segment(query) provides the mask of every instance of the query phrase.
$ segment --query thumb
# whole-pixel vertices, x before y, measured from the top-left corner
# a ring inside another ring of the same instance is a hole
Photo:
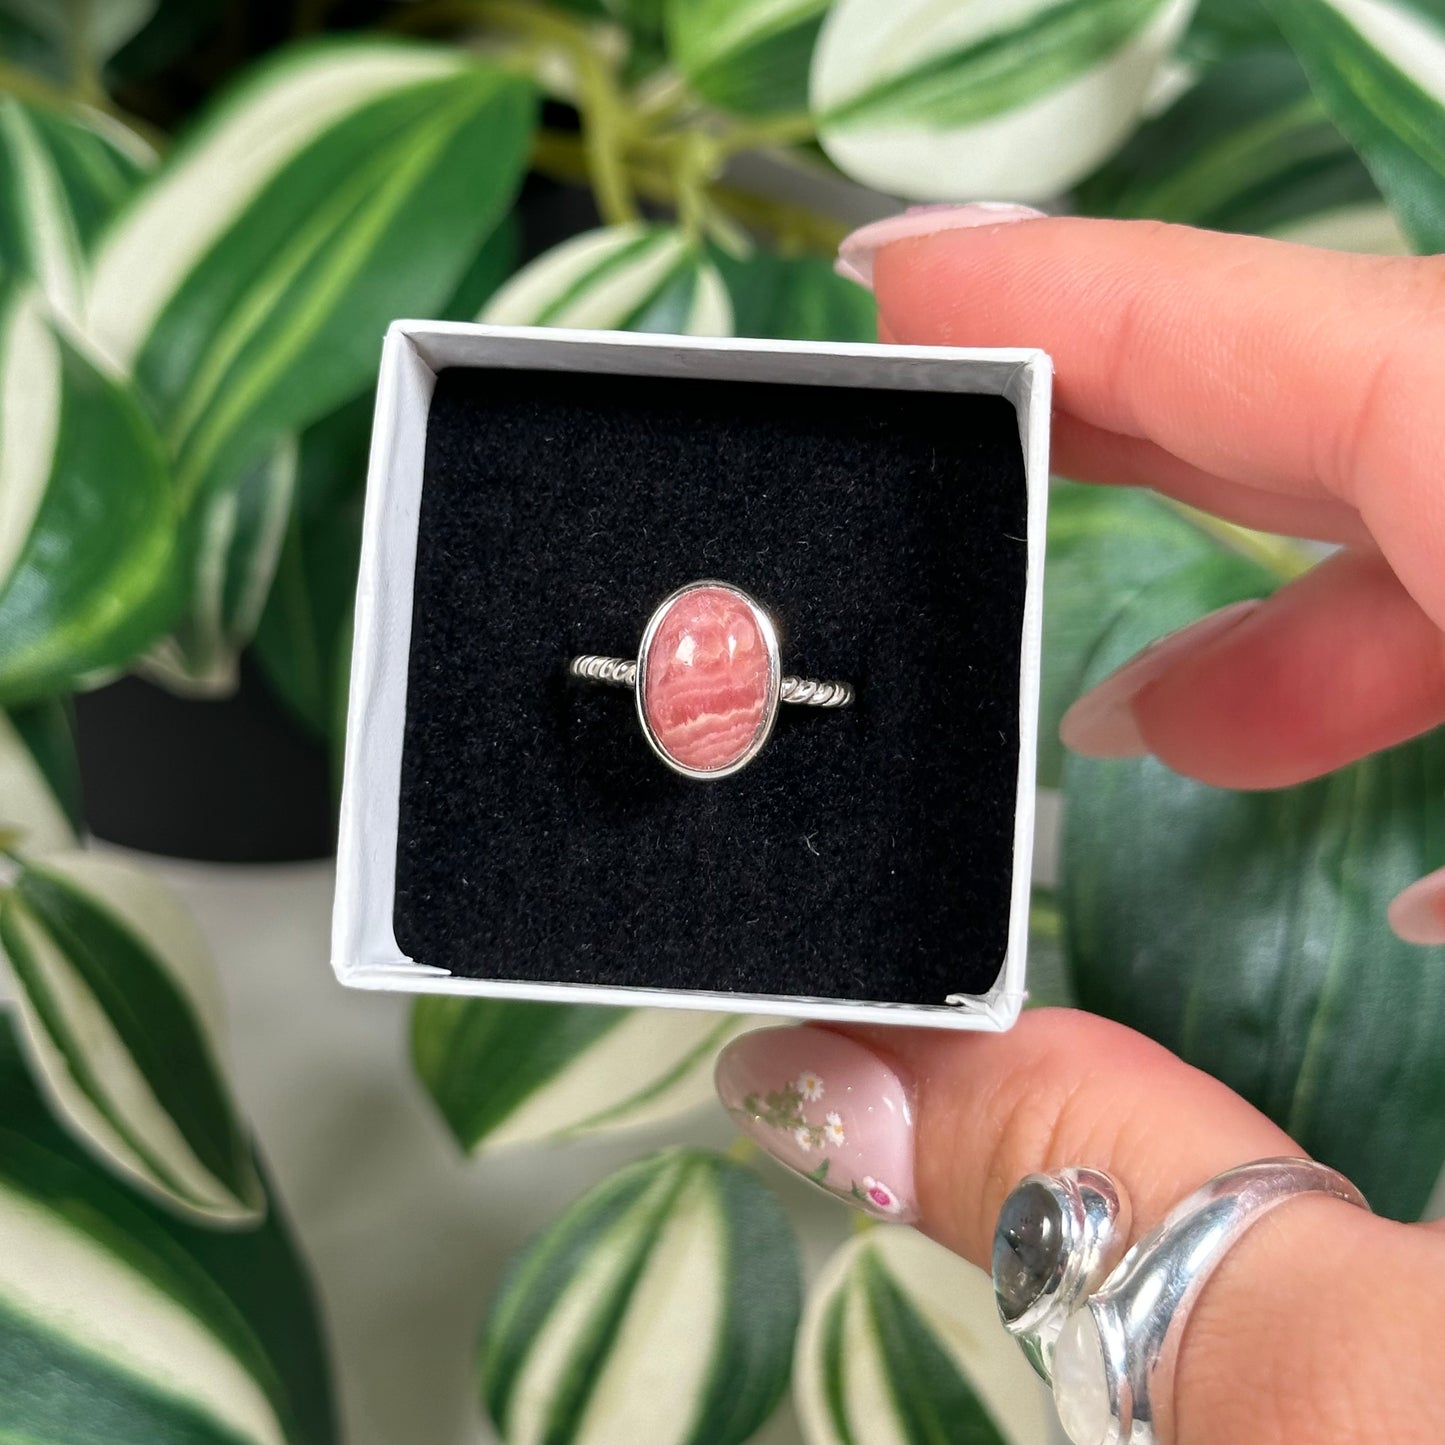
[[[1121,1180],[1133,1203],[1135,1234],[1146,1231],[1188,1193],[1221,1170],[1262,1157],[1301,1153],[1287,1136],[1227,1088],[1135,1033],[1089,1015],[1049,1009],[1027,1014],[1011,1033],[992,1036],[900,1029],[781,1028],[747,1034],[723,1051],[716,1074],[720,1096],[742,1128],[781,1161],[877,1215],[914,1220],[923,1231],[986,1268],[996,1214],[1009,1191],[1028,1173],[1076,1164],[1104,1170]],[[1434,1368],[1426,1343],[1445,1322],[1445,1237],[1385,1221],[1331,1198],[1306,1196],[1262,1219],[1225,1259],[1204,1289],[1182,1344],[1172,1429],[1159,1436],[1168,1445],[1290,1445],[1355,1440],[1357,1421],[1369,1419],[1371,1438],[1437,1442],[1445,1429],[1445,1404],[1430,1384]]]

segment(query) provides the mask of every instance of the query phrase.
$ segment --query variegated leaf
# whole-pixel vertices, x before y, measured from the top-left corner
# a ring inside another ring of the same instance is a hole
[[[135,377],[170,450],[181,504],[195,511],[183,534],[191,546],[189,611],[152,669],[186,691],[223,691],[233,675],[235,652],[255,631],[284,538],[284,502],[291,483],[286,436],[361,390],[375,370],[378,338],[396,315],[429,313],[445,302],[510,204],[524,171],[534,109],[533,93],[522,80],[458,51],[367,39],[294,48],[256,70],[212,107],[106,235],[98,249],[88,311],[90,334]]]
[[[27,1074],[10,1015],[0,1011],[0,1437],[14,1445],[134,1441],[159,1445],[331,1445],[337,1436],[325,1352],[306,1274],[278,1210],[272,1207],[264,1224],[246,1231],[218,1231],[179,1219],[129,1190],[56,1124]]]
[[[0,832],[7,840],[7,846],[35,854],[75,847],[80,827],[79,778],[68,709],[64,703],[51,700],[0,714]]]
[[[1014,0],[1002,5],[941,5],[932,0],[839,0],[829,12],[814,54],[809,90],[821,140],[833,162],[853,177],[888,193],[943,200],[977,197],[1032,200],[1052,198],[1089,172],[1130,133],[1146,103],[1161,62],[1169,55],[1192,11],[1194,0]]]
[[[1051,1445],[1053,1411],[1048,1393],[998,1319],[990,1279],[982,1271],[911,1230],[885,1225],[856,1237],[836,1253],[810,1291],[797,1344],[793,1394],[808,1445],[860,1445],[863,1441],[905,1445],[964,1440],[971,1445]]]
[[[1297,61],[1286,52],[1274,50],[1248,54],[1213,67],[1169,109],[1149,122],[1076,193],[1079,210],[1089,214],[1153,218],[1246,233],[1284,235],[1326,244],[1353,239],[1353,249],[1409,250],[1363,163],[1320,105]]]
[[[419,998],[413,1010],[412,1043],[414,1067],[462,1149],[478,1153],[512,1144],[553,1141],[647,1125],[675,1117],[713,1100],[712,1068],[721,1046],[754,1021],[744,1017],[654,1009],[628,1010],[590,1006],[436,996]]]
[[[176,1209],[219,1224],[253,1224],[266,1208],[245,1129],[236,1113],[224,1075],[219,993],[204,941],[189,916],[157,881],[123,864],[84,853],[54,854],[25,867],[0,900],[0,941],[18,987],[20,1013],[34,1064],[59,1112],[105,1159]]]
[[[796,1244],[780,1205],[752,1171],[715,1154],[684,1149],[655,1156],[618,1172],[578,1201],[515,1261],[493,1306],[480,1343],[479,1368],[484,1403],[507,1445],[607,1445],[644,1441],[651,1445],[735,1445],[749,1438],[773,1412],[787,1384],[790,1350],[800,1309],[800,1268]]]
[[[457,51],[370,40],[318,44],[286,50],[221,98],[179,145],[103,240],[97,256],[88,317],[93,336],[137,379],[175,456],[181,497],[232,482],[283,434],[320,416],[362,388],[376,367],[377,337],[397,314],[425,314],[444,301],[510,203],[523,174],[534,111],[533,94],[522,80]]]
[[[670,60],[696,93],[721,108],[745,114],[806,111],[809,67],[817,35],[831,0],[667,0],[664,17]]]
[[[0,99],[0,269],[33,279],[56,315],[77,323],[83,312],[86,253],[98,230],[135,187],[149,158],[141,145],[113,124],[89,123],[7,98]]]
[[[199,497],[184,522],[189,542],[181,548],[190,569],[187,612],[174,631],[142,664],[143,672],[175,691],[205,696],[232,692],[238,680],[238,653],[254,636],[271,590],[287,531],[296,479],[298,450],[295,438],[287,437],[262,461],[251,466],[235,484]]]
[[[573,238],[543,254],[504,285],[481,312],[480,321],[509,325],[544,325],[697,335],[728,335],[734,322],[727,292],[713,264],[679,231],[671,227],[638,223],[598,229]]]
[[[1437,7],[1400,0],[1271,0],[1274,15],[1310,77],[1314,89],[1342,131],[1351,140],[1418,249],[1429,252],[1445,251],[1445,17]]]
[[[176,508],[164,455],[154,428],[128,386],[101,368],[73,338],[56,326],[37,290],[15,289],[0,312],[0,704],[9,705],[72,689],[94,674],[120,666],[145,648],[172,620],[179,597],[175,550]]]

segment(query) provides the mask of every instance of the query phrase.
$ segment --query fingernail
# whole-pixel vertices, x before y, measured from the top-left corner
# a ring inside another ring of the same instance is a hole
[[[1445,868],[1419,880],[1402,891],[1391,904],[1387,915],[1392,929],[1405,942],[1422,945],[1445,945]]]
[[[780,1162],[828,1191],[878,1217],[906,1223],[917,1219],[913,1159],[913,1117],[910,1093],[896,1072],[870,1051],[842,1035],[814,1027],[766,1029],[744,1035],[721,1052],[714,1081],[723,1104],[742,1129]]]
[[[898,240],[935,234],[944,231],[996,226],[1043,217],[1046,213],[1024,205],[1005,202],[976,202],[965,205],[932,205],[912,207],[900,214],[865,225],[846,236],[840,244],[835,270],[838,274],[867,288],[872,288],[874,255],[880,248]]]
[[[1118,758],[1144,755],[1148,750],[1133,714],[1132,703],[1139,693],[1184,655],[1203,646],[1241,623],[1260,606],[1258,599],[1247,599],[1211,612],[1188,626],[1160,638],[1077,700],[1065,713],[1058,728],[1061,741],[1073,751],[1095,758]]]

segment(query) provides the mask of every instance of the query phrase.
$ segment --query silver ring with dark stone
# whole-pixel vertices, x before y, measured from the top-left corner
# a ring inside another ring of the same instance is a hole
[[[1338,1172],[1307,1159],[1260,1160],[1217,1175],[1171,1210],[1164,1220],[1124,1253],[1131,1226],[1128,1199],[1118,1182],[1098,1171],[1077,1168],[1026,1177],[1002,1205],[994,1239],[993,1276],[1000,1318],[1053,1390],[1061,1421],[1073,1445],[1160,1445],[1160,1417],[1172,1422],[1174,1372],[1184,1324],[1206,1280],[1230,1248],[1265,1212],[1302,1193],[1323,1193],[1368,1209],[1362,1194]]]

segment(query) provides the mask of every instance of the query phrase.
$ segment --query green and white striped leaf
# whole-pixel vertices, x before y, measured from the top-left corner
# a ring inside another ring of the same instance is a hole
[[[1005,4],[949,5],[930,0],[836,0],[824,24],[813,58],[810,91],[820,139],[830,158],[850,176],[889,194],[940,200],[981,197],[1030,201],[1054,197],[1097,166],[1131,132],[1144,108],[1159,70],[1189,19],[1195,0],[1011,0]]]
[[[206,947],[195,924],[161,884],[128,866],[86,853],[53,854],[24,868],[0,901],[0,942],[18,987],[19,1009],[33,1063],[60,1115],[108,1162],[173,1208],[217,1225],[254,1225],[266,1205],[253,1165],[247,1131],[237,1114],[224,1076],[220,998]]]
[[[827,261],[813,256],[783,257],[757,249],[746,258],[736,258],[719,251],[714,258],[731,297],[735,334],[749,337],[835,341],[871,341],[877,339],[877,307],[870,292],[838,276]]]
[[[668,0],[664,14],[669,58],[697,95],[726,110],[746,114],[806,111],[808,100],[808,74],[815,41],[831,0]]]
[[[136,140],[121,144],[126,134],[114,125],[96,126],[9,98],[0,99],[0,270],[32,279],[42,291],[53,313],[75,324],[83,313],[86,253],[100,228],[134,189],[149,158]]]
[[[181,498],[233,482],[280,438],[360,391],[375,369],[379,336],[397,314],[425,314],[443,303],[511,202],[525,169],[536,101],[527,83],[459,51],[366,39],[286,49],[221,98],[181,143],[104,238],[97,254],[88,319],[93,336],[136,377],[175,458]]]
[[[778,1202],[754,1172],[717,1154],[684,1149],[655,1156],[616,1173],[577,1202],[515,1261],[491,1309],[480,1343],[479,1368],[483,1402],[507,1445],[737,1445],[752,1435],[774,1411],[787,1385],[791,1349],[801,1304],[800,1262],[790,1227]]]
[[[834,1255],[809,1293],[797,1346],[793,1398],[809,1445],[933,1445],[944,1441],[981,1445],[1050,1445],[1054,1439],[1052,1400],[1015,1343],[999,1323],[990,1280],[985,1273],[914,1231],[885,1225],[855,1237]]]
[[[254,636],[269,597],[287,533],[297,473],[298,447],[294,437],[286,437],[262,461],[249,467],[236,484],[198,498],[183,524],[186,543],[182,549],[189,567],[187,611],[173,631],[145,660],[141,670],[177,693],[205,696],[230,693],[238,681],[238,653]]]
[[[176,510],[164,455],[153,426],[130,389],[99,366],[76,341],[53,323],[38,292],[14,289],[0,311],[0,703],[7,706],[74,689],[95,674],[121,666],[155,639],[172,619],[180,597],[174,555]]]
[[[515,1144],[556,1141],[656,1124],[714,1101],[712,1074],[715,1057],[726,1042],[756,1022],[746,1017],[654,1009],[629,1010],[591,1006],[435,996],[419,998],[412,1012],[412,1054],[416,1071],[461,1148],[476,1154]]]
[[[332,1445],[337,1435],[325,1353],[308,1279],[277,1207],[257,1229],[221,1232],[181,1220],[124,1187],[57,1125],[28,1077],[9,1013],[0,1013],[0,1437],[17,1445],[109,1445],[119,1441],[180,1445]]]
[[[1445,251],[1445,15],[1438,7],[1385,0],[1272,0],[1273,12],[1328,112],[1359,152],[1416,248],[1427,253]]]
[[[695,335],[731,335],[733,320],[727,291],[713,263],[680,231],[672,227],[639,223],[602,228],[574,237],[543,254],[505,284],[482,311],[477,320],[501,325],[542,325]]]
[[[61,701],[50,700],[0,714],[0,829],[9,847],[33,854],[75,848],[81,826],[79,776],[68,707]]]
[[[1315,97],[1300,66],[1286,51],[1262,51],[1220,63],[1164,113],[1146,123],[1116,155],[1079,187],[1075,197],[1082,213],[1121,217],[1147,217],[1237,232],[1372,243],[1354,249],[1409,250],[1368,171]]]

